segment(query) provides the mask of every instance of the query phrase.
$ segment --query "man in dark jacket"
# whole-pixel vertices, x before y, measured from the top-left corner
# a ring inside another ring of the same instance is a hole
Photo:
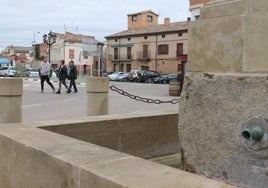
[[[61,92],[61,85],[63,84],[67,90],[67,93],[70,93],[70,91],[66,83],[66,79],[68,76],[68,74],[67,69],[65,65],[65,61],[63,60],[60,61],[60,66],[58,70],[58,71],[59,87],[57,92],[56,93],[56,94],[60,94]]]
[[[69,91],[68,91],[70,94],[72,87],[74,87],[74,92],[78,92],[75,81],[77,78],[77,71],[76,66],[75,66],[73,61],[71,60],[69,63],[68,78],[70,81],[69,87]]]

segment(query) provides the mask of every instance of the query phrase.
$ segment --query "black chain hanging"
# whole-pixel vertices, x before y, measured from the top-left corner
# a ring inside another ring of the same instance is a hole
[[[127,92],[121,89],[120,89],[113,85],[111,85],[110,88],[111,90],[116,92],[120,94],[121,95],[126,96],[132,99],[143,102],[148,103],[160,104],[167,103],[175,104],[179,103],[180,99],[173,99],[169,101],[164,101],[153,99],[141,97],[134,95],[130,94]]]

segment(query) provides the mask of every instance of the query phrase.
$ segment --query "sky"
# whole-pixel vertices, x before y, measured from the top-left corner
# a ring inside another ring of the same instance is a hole
[[[0,53],[6,47],[10,45],[17,46],[31,46],[35,42],[36,44],[42,42],[42,36],[50,31],[61,33],[69,32],[79,34],[94,36],[98,41],[102,42],[106,41],[104,37],[127,29],[127,15],[147,10],[151,10],[159,15],[158,21],[160,25],[164,22],[164,18],[169,17],[171,22],[186,21],[188,16],[190,18],[189,5],[189,0],[41,0],[0,0]]]

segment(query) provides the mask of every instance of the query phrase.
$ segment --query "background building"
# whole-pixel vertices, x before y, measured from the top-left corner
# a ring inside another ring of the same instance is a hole
[[[194,21],[198,19],[199,19],[200,15],[200,11],[201,7],[202,7],[207,3],[211,2],[211,0],[189,0],[190,2],[190,7],[189,9],[191,13],[191,20]]]
[[[11,65],[15,66],[16,65],[20,65],[22,64],[28,67],[32,66],[33,56],[33,48],[31,47],[16,46],[10,45],[11,46],[7,46],[2,52],[2,56],[10,60],[11,64]]]
[[[99,69],[100,73],[103,69],[102,62],[104,62],[103,59],[102,47],[104,44],[97,41],[94,36],[88,36],[79,34],[75,34],[68,32],[63,33],[65,34],[58,33],[54,33],[57,37],[55,44],[51,45],[50,50],[50,56],[52,68],[57,68],[59,63],[61,59],[65,60],[67,65],[69,61],[73,60],[80,74],[91,74],[91,70],[95,75]],[[40,56],[44,56],[44,55],[48,56],[48,45],[44,43],[39,45]]]
[[[164,24],[158,24],[158,15],[150,10],[128,15],[128,30],[116,33],[105,37],[107,40],[106,71],[123,71],[128,72],[131,70],[156,70],[161,73],[181,73],[181,71],[184,67],[187,61],[187,57],[188,49],[187,45],[188,22],[177,22],[171,23],[169,18],[165,18]]]

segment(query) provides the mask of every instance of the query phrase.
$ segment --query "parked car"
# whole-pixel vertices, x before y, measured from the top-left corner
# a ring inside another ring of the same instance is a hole
[[[14,77],[14,75],[16,72],[16,68],[13,66],[9,66],[11,67],[1,67],[0,72],[0,76],[9,77]]]
[[[21,74],[25,77],[39,77],[39,69],[35,68],[28,68]]]
[[[59,67],[55,69],[52,73],[52,77],[58,77],[59,75]]]
[[[114,72],[103,72],[102,75],[104,77],[109,77],[107,76],[113,73]]]
[[[124,72],[115,72],[109,75],[108,76],[109,80],[111,81],[115,81],[117,76],[121,74],[124,74]]]
[[[138,74],[139,70],[132,70],[129,72],[128,79],[129,81],[133,82],[137,82],[138,78]]]
[[[161,75],[156,71],[146,70],[142,70],[138,72],[138,81],[141,82],[149,83],[153,83],[155,77],[159,77]]]
[[[158,83],[165,84],[169,83],[169,75],[167,74],[165,74],[158,77],[155,77],[154,79],[154,83]]]
[[[172,79],[178,80],[178,74],[165,74],[158,77],[155,77],[154,79],[154,83],[156,83],[169,84],[170,80],[174,80]]]
[[[119,74],[115,79],[116,81],[123,82],[129,81],[129,73],[122,73],[124,74]]]

